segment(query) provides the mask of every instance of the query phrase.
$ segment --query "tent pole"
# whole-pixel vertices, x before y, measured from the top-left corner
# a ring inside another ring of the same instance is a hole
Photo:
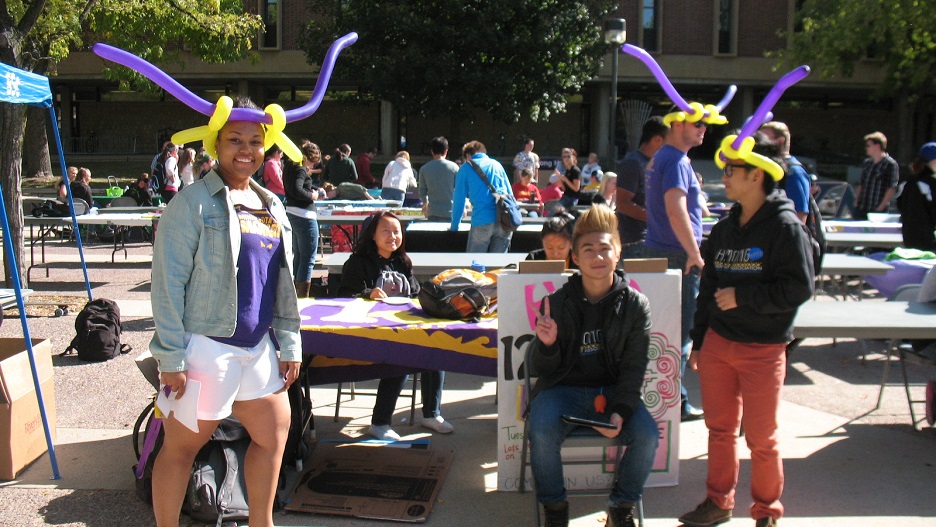
[[[67,169],[64,157],[64,153],[54,107],[50,101],[49,109],[51,120],[51,125],[54,135],[58,151],[63,180],[67,193],[68,202],[71,214],[73,228],[81,262],[87,292],[89,301],[93,300],[86,262],[84,256],[82,242],[75,212],[73,200],[67,173]]]

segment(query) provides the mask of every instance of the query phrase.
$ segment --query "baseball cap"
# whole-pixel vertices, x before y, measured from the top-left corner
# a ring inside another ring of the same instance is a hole
[[[549,181],[551,184],[559,181],[559,176],[556,174],[552,174],[549,179]]]
[[[924,158],[928,162],[933,161],[936,157],[936,142],[930,142],[925,144],[920,148],[919,155]]]

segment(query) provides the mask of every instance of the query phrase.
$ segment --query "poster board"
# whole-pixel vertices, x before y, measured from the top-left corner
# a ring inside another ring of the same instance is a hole
[[[521,416],[525,403],[523,396],[522,364],[527,347],[534,337],[535,310],[542,298],[562,287],[568,275],[546,274],[520,274],[505,271],[498,277],[498,316],[498,491],[516,491],[519,487],[519,474],[524,425]],[[665,272],[627,274],[631,285],[647,296],[650,302],[652,326],[649,353],[650,357],[643,390],[646,407],[657,422],[660,435],[659,447],[647,486],[673,486],[678,484],[679,468],[680,380],[680,296],[681,278],[678,271],[670,270]],[[566,485],[569,490],[611,488],[616,462],[600,467],[585,465],[566,465],[565,470]],[[606,458],[622,455],[622,449],[614,448],[614,452],[605,452]],[[594,458],[597,447],[580,450]],[[526,476],[526,488],[532,488],[528,469]]]

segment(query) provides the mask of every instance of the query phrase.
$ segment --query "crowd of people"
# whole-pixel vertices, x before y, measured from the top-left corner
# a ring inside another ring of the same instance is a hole
[[[167,205],[156,238],[153,263],[154,336],[150,349],[159,362],[162,382],[181,396],[191,381],[201,382],[197,431],[169,419],[153,477],[154,508],[159,524],[175,525],[192,458],[223,417],[236,415],[254,439],[246,466],[252,525],[267,525],[290,415],[284,389],[297,379],[301,351],[297,299],[309,296],[320,235],[315,202],[330,199],[418,200],[425,216],[457,232],[470,210],[466,252],[508,252],[513,230],[499,221],[499,196],[525,203],[529,216],[544,216],[540,248],[526,259],[563,261],[576,274],[543,301],[537,314],[530,366],[539,378],[527,403],[532,470],[548,526],[568,526],[569,511],[560,458],[561,444],[573,427],[561,418],[570,414],[610,423],[597,431],[626,445],[609,498],[609,525],[630,526],[653,462],[659,435],[641,397],[650,331],[650,307],[646,297],[631,286],[620,264],[624,258],[662,258],[682,276],[680,321],[681,373],[698,372],[704,406],[691,401],[683,384],[681,420],[704,419],[710,435],[705,500],[679,520],[689,527],[716,525],[731,518],[738,479],[737,441],[742,424],[752,453],[751,514],[759,527],[775,526],[782,515],[783,463],[777,449],[777,415],[786,366],[785,352],[797,308],[812,295],[817,266],[809,223],[815,208],[815,181],[791,152],[791,134],[784,122],[770,121],[754,134],[752,151],[727,155],[721,179],[733,207],[702,244],[702,219],[707,213],[701,178],[692,166],[688,151],[702,143],[709,124],[652,117],[644,125],[638,147],[606,171],[593,152],[581,167],[576,148],[562,148],[559,163],[548,173],[529,138],[508,172],[477,139],[463,144],[457,162],[449,159],[449,141],[442,136],[431,139],[432,160],[416,168],[408,151],[397,151],[379,178],[372,172],[375,147],[352,158],[351,146],[342,143],[328,156],[312,141],[300,141],[300,161],[287,158],[279,145],[264,147],[266,128],[252,121],[229,121],[218,133],[215,159],[205,151],[168,143],[124,194],[149,207],[157,193]],[[893,200],[902,214],[907,247],[936,251],[936,206],[933,201],[936,142],[922,145],[907,177],[902,179],[882,133],[864,136],[867,154],[853,202],[855,219],[888,210]],[[398,215],[380,210],[365,221],[342,272],[337,296],[373,299],[418,295],[420,286],[405,248],[405,231]],[[390,421],[407,376],[380,379],[369,435],[382,440],[400,440]],[[422,426],[444,435],[455,429],[440,413],[445,372],[422,372]],[[71,195],[94,205],[88,168],[68,169]],[[590,202],[592,206],[579,215],[575,207]],[[550,182],[540,187],[538,178],[547,173]],[[237,107],[256,108],[243,98]],[[203,212],[216,207],[218,217]]]

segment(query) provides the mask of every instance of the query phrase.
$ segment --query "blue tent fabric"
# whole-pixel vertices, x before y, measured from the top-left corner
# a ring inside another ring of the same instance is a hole
[[[16,104],[27,104],[38,105],[49,108],[52,104],[52,95],[48,78],[10,66],[0,62],[0,77],[2,84],[0,88],[0,101]]]

